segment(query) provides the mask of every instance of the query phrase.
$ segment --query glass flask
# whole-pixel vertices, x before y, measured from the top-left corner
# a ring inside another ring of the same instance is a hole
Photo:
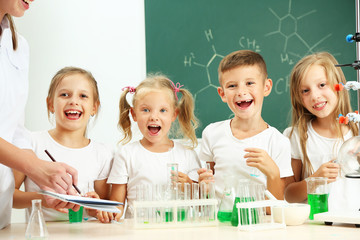
[[[33,200],[32,201],[32,210],[27,227],[25,235],[26,240],[27,239],[48,239],[48,233],[41,207],[41,199],[35,199]]]
[[[233,177],[230,177],[225,179],[225,187],[222,194],[221,198],[217,215],[218,220],[221,222],[231,222],[233,207],[235,199],[235,190],[236,186],[234,186],[234,182],[235,182]]]

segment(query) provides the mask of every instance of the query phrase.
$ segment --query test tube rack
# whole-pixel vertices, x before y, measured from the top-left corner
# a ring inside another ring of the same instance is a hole
[[[240,202],[236,204],[238,212],[238,230],[245,231],[255,231],[259,230],[278,229],[286,228],[285,218],[284,213],[284,208],[287,202],[276,200],[265,200],[261,201],[245,202]],[[275,223],[273,214],[270,217],[270,219],[265,216],[257,223],[252,223],[254,222],[252,218],[254,216],[252,212],[255,208],[255,211],[260,210],[267,207],[270,207],[272,214],[274,206],[280,206],[282,210],[282,221],[279,223]],[[244,211],[247,218],[246,224],[241,224],[241,217],[244,216]]]
[[[216,216],[218,201],[215,199],[193,199],[189,200],[179,200],[157,201],[133,201],[134,224],[134,228],[142,229],[155,228],[203,227],[213,226],[217,226],[218,222]]]

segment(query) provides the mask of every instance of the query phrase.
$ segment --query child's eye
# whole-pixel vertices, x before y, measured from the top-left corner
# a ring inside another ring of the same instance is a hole
[[[236,86],[236,84],[230,84],[226,87],[229,88],[235,88]]]
[[[85,94],[81,94],[81,98],[87,98],[89,97]]]
[[[150,110],[146,108],[145,108],[141,111],[146,112],[150,112]]]
[[[250,82],[245,83],[250,86],[256,83],[252,81],[248,81]]]
[[[302,89],[304,90],[301,90],[301,94],[304,94],[308,92],[310,90],[306,89]]]
[[[322,83],[321,82],[320,87],[325,87],[326,85],[326,83]]]
[[[166,112],[168,111],[165,109],[162,109],[159,111],[163,113]]]
[[[69,96],[69,94],[67,93],[61,93],[60,96],[65,97]]]

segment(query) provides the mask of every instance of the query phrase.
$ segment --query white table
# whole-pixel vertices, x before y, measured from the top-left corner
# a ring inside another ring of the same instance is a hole
[[[163,240],[208,240],[217,239],[228,240],[239,239],[244,240],[248,239],[255,240],[259,239],[264,240],[272,239],[277,240],[301,240],[314,239],[319,240],[360,239],[360,229],[351,224],[336,224],[332,226],[327,226],[320,222],[308,222],[299,226],[289,226],[285,229],[279,229],[249,232],[240,231],[235,227],[228,226],[206,227],[199,227],[163,229],[134,229],[130,220],[126,220],[121,224],[102,224],[96,221],[91,221],[75,224],[70,224],[66,222],[48,222],[47,226],[49,234],[49,239],[63,239],[67,240],[76,239],[123,239],[146,240],[150,239]],[[0,239],[25,239],[25,235],[26,223],[15,223],[0,231]]]

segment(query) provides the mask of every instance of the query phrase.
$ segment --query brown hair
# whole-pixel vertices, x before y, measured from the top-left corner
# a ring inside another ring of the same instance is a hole
[[[304,107],[302,102],[300,84],[306,74],[311,66],[316,65],[322,66],[325,71],[329,85],[333,86],[340,83],[346,84],[346,80],[341,68],[334,66],[339,63],[336,60],[330,53],[324,52],[319,52],[307,56],[301,59],[294,67],[291,73],[290,80],[290,90],[292,109],[292,118],[291,123],[292,129],[290,133],[290,138],[293,133],[295,127],[299,131],[301,149],[303,154],[302,180],[307,175],[311,175],[314,171],[306,150],[306,142],[308,137],[307,132],[307,123],[317,117],[311,113]],[[336,119],[340,113],[345,115],[350,112],[352,112],[349,95],[347,91],[342,91],[338,92],[335,92],[338,98],[337,106],[332,114],[333,121],[328,124],[334,124],[336,123]],[[350,129],[354,135],[358,135],[358,128],[356,124],[350,123],[349,125]],[[336,124],[337,134],[339,138],[343,138],[343,134],[340,127],[340,124]]]
[[[137,100],[147,93],[152,90],[159,90],[168,91],[172,96],[174,108],[179,110],[178,119],[180,127],[178,133],[184,137],[190,140],[192,144],[192,148],[197,147],[197,139],[195,134],[195,130],[197,127],[197,120],[194,114],[194,103],[193,98],[190,92],[184,88],[180,88],[178,92],[182,95],[178,100],[172,83],[166,76],[159,74],[151,74],[143,81],[137,86],[133,97],[132,104],[135,107]],[[131,107],[129,103],[127,102],[126,97],[130,89],[124,89],[124,91],[121,95],[119,103],[119,119],[118,124],[119,128],[123,131],[124,135],[120,142],[124,144],[128,143],[132,139],[131,123],[129,115]]]
[[[255,65],[259,67],[260,71],[264,74],[264,81],[268,76],[267,72],[267,68],[264,60],[262,56],[259,54],[253,51],[249,50],[239,50],[229,54],[222,59],[219,65],[218,69],[219,81],[220,85],[222,85],[222,74],[227,71],[231,70],[237,67],[246,66],[251,66]]]
[[[81,74],[85,76],[89,81],[93,87],[93,89],[94,103],[98,104],[99,108],[100,106],[100,100],[98,88],[97,83],[91,72],[88,71],[81,68],[75,67],[65,67],[58,71],[54,76],[51,81],[48,92],[47,101],[47,108],[48,118],[50,118],[50,109],[49,111],[50,103],[53,101],[55,92],[56,89],[62,80],[66,77],[70,75],[77,74]]]

